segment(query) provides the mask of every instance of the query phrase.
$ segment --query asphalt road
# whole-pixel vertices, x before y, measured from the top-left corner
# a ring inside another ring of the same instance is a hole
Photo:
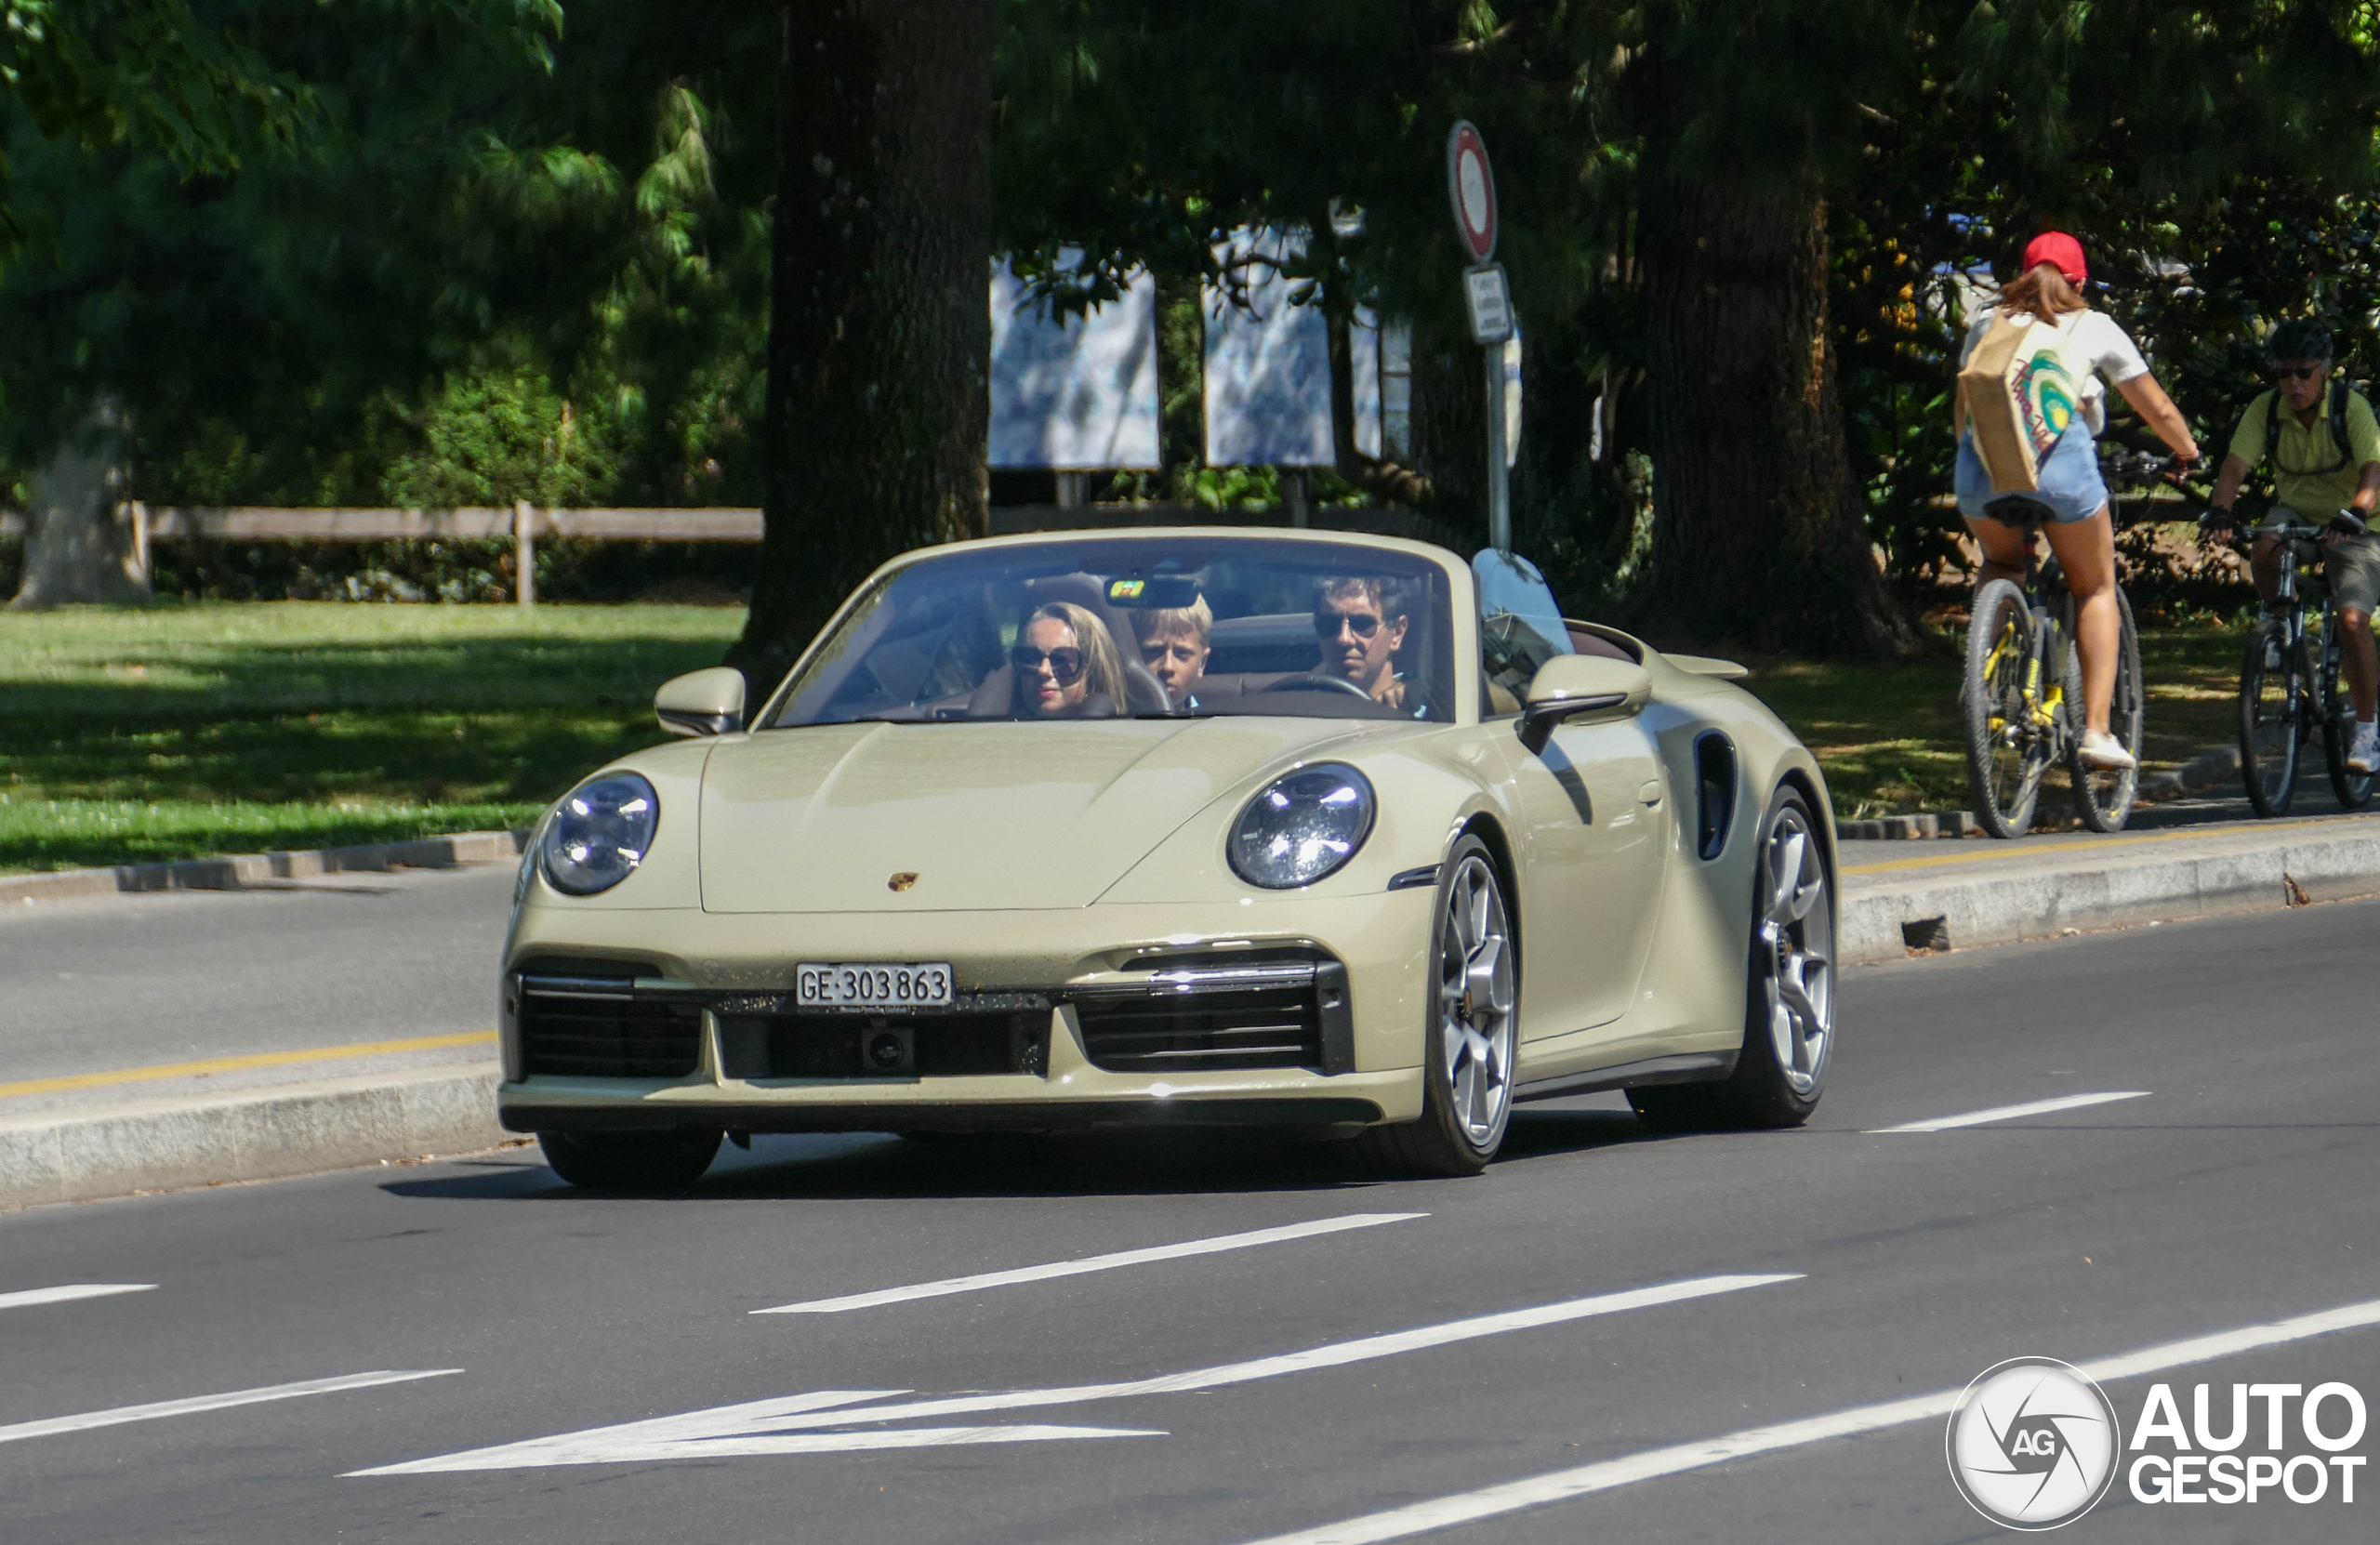
[[[0,1113],[12,1115],[73,1101],[126,1098],[125,1088],[9,1099],[7,1086],[90,1072],[484,1032],[496,1027],[497,959],[515,870],[509,864],[448,869],[343,874],[231,891],[179,891],[0,906]],[[492,1058],[493,1042],[346,1060],[311,1076],[375,1072],[424,1062]],[[129,1092],[146,1097],[192,1092],[277,1075],[265,1071],[145,1083]]]
[[[13,1545],[96,1540],[318,1541],[1128,1541],[1244,1545],[1438,1499],[1453,1528],[1412,1538],[1477,1540],[1976,1540],[2001,1536],[1951,1486],[1939,1415],[1772,1434],[1768,1449],[1680,1472],[1673,1447],[1958,1390],[1989,1366],[2023,1354],[2086,1362],[2380,1299],[2380,1164],[2370,965],[2380,905],[2353,904],[1990,950],[1851,972],[1832,1092],[1802,1131],[1652,1139],[1608,1100],[1527,1110],[1502,1163],[1473,1182],[1368,1183],[1329,1151],[1233,1140],[912,1144],[890,1138],[767,1139],[677,1201],[590,1200],[559,1186],[526,1149],[475,1160],[0,1215],[0,1536]],[[2380,1484],[2364,1472],[2357,1500],[2151,1506],[2116,1489],[2064,1538],[2369,1540]],[[2108,1380],[2127,1429],[2162,1379],[2189,1420],[2193,1385],[2212,1382],[2220,1430],[2231,1383],[2346,1383],[2380,1399],[2380,1308],[2366,1325]],[[1382,1214],[1421,1214],[1231,1248],[824,1313],[750,1311],[1243,1233]],[[430,1376],[61,1431],[58,1419],[376,1371]],[[2135,1091],[2136,1098],[1939,1131],[1874,1129],[2057,1097]],[[1484,1516],[1480,1490],[1582,1468],[1583,1495]],[[153,1288],[41,1303],[7,1296],[86,1283]],[[476,1452],[668,1417],[687,1420],[506,1453]],[[2310,1454],[2290,1407],[2281,1459]]]

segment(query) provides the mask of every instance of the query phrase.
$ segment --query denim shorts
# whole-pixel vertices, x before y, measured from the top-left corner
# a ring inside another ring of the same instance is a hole
[[[2053,511],[2056,524],[2085,521],[2097,514],[2109,497],[2096,457],[2095,440],[2078,415],[2037,469],[2038,489],[2019,496],[1997,493],[1969,433],[1962,435],[1954,485],[1960,512],[1973,519],[1993,519],[1985,508],[1998,498],[2015,496],[2035,499]]]

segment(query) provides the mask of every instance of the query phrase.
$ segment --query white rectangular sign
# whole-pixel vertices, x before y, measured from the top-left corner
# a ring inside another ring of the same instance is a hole
[[[1144,269],[1137,273],[1119,299],[1059,323],[1045,301],[1026,301],[1023,286],[1003,259],[994,262],[990,282],[991,359],[988,461],[992,467],[1065,469],[1154,469],[1160,465],[1155,280]]]
[[[1210,466],[1328,467],[1335,464],[1331,418],[1328,323],[1319,309],[1299,303],[1312,281],[1285,278],[1281,267],[1303,253],[1307,237],[1303,231],[1240,230],[1216,250],[1217,258],[1244,284],[1244,303],[1237,303],[1221,287],[1210,284],[1201,295],[1205,336],[1204,366],[1205,461]],[[1380,456],[1382,447],[1380,349],[1375,318],[1359,308],[1350,337],[1355,445],[1364,455]]]

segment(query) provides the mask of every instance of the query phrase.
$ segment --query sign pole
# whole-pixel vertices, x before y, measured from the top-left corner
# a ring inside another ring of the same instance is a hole
[[[1498,231],[1497,197],[1483,138],[1468,121],[1458,121],[1449,132],[1447,155],[1449,204],[1470,264],[1464,275],[1465,298],[1473,339],[1483,347],[1484,364],[1488,512],[1491,544],[1498,552],[1511,552],[1511,526],[1507,453],[1505,343],[1514,334],[1513,309],[1503,270],[1493,263]]]

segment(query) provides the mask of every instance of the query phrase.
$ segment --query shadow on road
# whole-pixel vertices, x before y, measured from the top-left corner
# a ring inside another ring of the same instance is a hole
[[[899,1137],[889,1134],[761,1135],[748,1154],[730,1146],[681,1201],[765,1201],[1167,1195],[1359,1189],[1382,1184],[1350,1142],[1235,1129],[1041,1135],[998,1134]],[[1624,1110],[1523,1110],[1515,1112],[1500,1162],[1488,1174],[1531,1162],[1650,1138],[1645,1129]],[[469,1172],[390,1182],[381,1189],[402,1197],[536,1201],[606,1199],[564,1185],[529,1152],[517,1160],[481,1161]]]

